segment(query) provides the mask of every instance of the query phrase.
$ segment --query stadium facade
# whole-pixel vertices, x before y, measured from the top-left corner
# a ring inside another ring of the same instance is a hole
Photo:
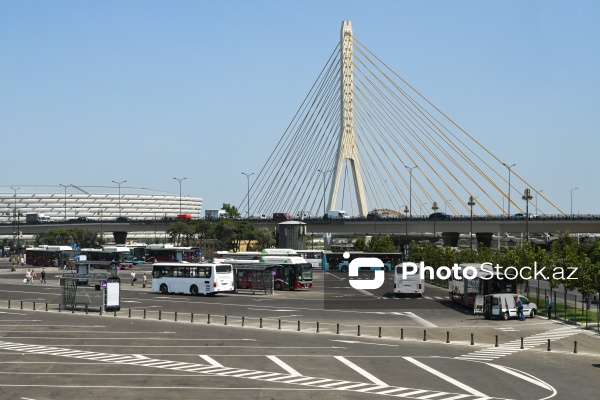
[[[50,218],[52,222],[59,222],[80,217],[86,217],[93,220],[102,221],[113,221],[120,216],[127,217],[133,220],[152,220],[175,217],[179,214],[191,214],[192,218],[196,219],[201,217],[202,205],[202,198],[169,193],[143,188],[121,187],[119,195],[115,193],[117,187],[91,187],[70,185],[66,186],[24,186],[14,185],[10,187],[4,186],[0,188],[0,223],[11,223],[17,216],[23,224],[26,214],[42,214]]]

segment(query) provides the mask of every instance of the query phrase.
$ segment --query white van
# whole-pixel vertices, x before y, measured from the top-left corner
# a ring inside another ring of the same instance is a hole
[[[485,319],[496,318],[500,318],[506,320],[517,317],[517,309],[515,297],[521,300],[523,307],[523,315],[526,317],[534,318],[538,313],[536,304],[530,301],[524,296],[511,293],[499,293],[483,296],[483,314]]]
[[[350,218],[345,211],[341,210],[329,210],[327,213],[327,218],[332,219],[348,219]]]

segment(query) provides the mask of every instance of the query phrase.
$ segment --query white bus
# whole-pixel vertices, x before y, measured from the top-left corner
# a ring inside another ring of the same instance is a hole
[[[235,290],[234,285],[234,278],[232,265],[223,263],[195,263],[178,262],[174,263],[154,263],[152,273],[152,291],[165,294],[172,293],[189,293],[193,295],[203,294],[213,296],[219,292],[232,292]]]
[[[323,256],[324,250],[295,250],[296,253],[303,258],[312,265],[313,269],[322,269]]]
[[[394,275],[394,292],[396,295],[409,294],[415,294],[420,297],[423,295],[424,291],[425,283],[421,273],[421,269],[420,264],[417,264],[417,272],[413,274],[414,268],[406,266],[403,264],[399,264],[395,266]],[[406,268],[410,274],[407,273],[406,278],[403,280],[403,273]]]

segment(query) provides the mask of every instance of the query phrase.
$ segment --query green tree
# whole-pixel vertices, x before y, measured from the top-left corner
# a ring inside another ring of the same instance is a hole
[[[380,236],[376,237],[373,237],[366,248],[370,252],[396,252],[397,250],[392,240],[389,236]]]
[[[359,237],[354,241],[353,250],[356,251],[366,251],[367,247],[365,239],[363,237]]]
[[[266,248],[270,248],[275,245],[275,239],[273,231],[266,227],[261,227],[255,230],[255,238],[257,242],[256,245],[257,248],[253,250],[259,251]]]
[[[223,203],[222,208],[223,209],[225,210],[229,217],[239,217],[240,215],[239,210],[234,206],[227,203]]]

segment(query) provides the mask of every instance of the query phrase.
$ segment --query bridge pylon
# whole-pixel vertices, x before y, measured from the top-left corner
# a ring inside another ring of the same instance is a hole
[[[337,149],[335,166],[333,171],[331,188],[328,205],[329,211],[336,207],[341,177],[343,170],[345,161],[350,162],[359,215],[363,217],[367,215],[367,206],[364,191],[364,187],[358,154],[358,148],[355,136],[354,121],[354,100],[353,96],[354,92],[353,74],[353,35],[351,21],[343,21],[341,31],[341,85],[342,95],[341,108],[342,124],[340,131]]]

